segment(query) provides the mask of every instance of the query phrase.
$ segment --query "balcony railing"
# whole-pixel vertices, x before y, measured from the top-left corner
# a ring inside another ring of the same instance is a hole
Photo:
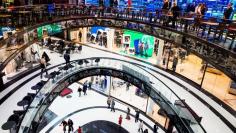
[[[112,8],[98,7],[91,5],[82,5],[78,6],[72,5],[56,5],[53,11],[47,10],[47,5],[40,5],[42,6],[24,7],[19,7],[8,10],[1,10],[0,13],[1,20],[0,24],[2,25],[15,27],[19,30],[16,33],[1,41],[0,42],[1,51],[5,51],[7,56],[12,57],[23,48],[16,47],[16,51],[8,50],[12,45],[16,45],[20,47],[20,45],[25,44],[30,45],[30,42],[37,38],[36,28],[43,25],[54,23],[65,22],[65,28],[73,28],[78,27],[99,25],[111,27],[130,29],[146,33],[173,43],[195,54],[211,64],[215,67],[223,72],[234,80],[236,80],[236,56],[235,52],[231,51],[234,42],[235,32],[234,33],[235,24],[226,20],[220,19],[206,18],[182,12],[179,12],[179,16],[176,21],[176,28],[169,27],[169,23],[172,16],[165,11],[161,10],[157,10],[156,12],[148,12],[142,8],[135,9],[125,8]],[[3,70],[10,59],[4,57],[0,60],[3,64],[0,70]],[[24,36],[30,36],[26,40]],[[229,37],[233,38],[230,40],[227,38]],[[225,38],[227,42],[224,42]]]

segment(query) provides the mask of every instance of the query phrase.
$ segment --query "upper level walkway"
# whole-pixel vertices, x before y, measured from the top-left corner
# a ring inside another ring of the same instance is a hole
[[[170,21],[173,16],[162,10],[158,10],[155,12],[148,12],[144,9],[137,9],[113,8],[103,8],[90,5],[83,5],[79,6],[69,5],[56,5],[55,10],[50,12],[45,5],[40,6],[14,8],[10,10],[1,10],[1,25],[12,26],[17,27],[17,33],[5,39],[0,42],[2,48],[0,53],[5,53],[5,55],[11,55],[8,57],[13,57],[19,51],[26,47],[20,46],[16,46],[14,45],[30,44],[38,38],[37,33],[37,27],[52,23],[58,23],[62,24],[64,29],[93,26],[98,25],[139,31],[159,38],[172,43],[185,49],[195,54],[211,64],[215,67],[223,72],[234,80],[236,79],[236,53],[230,50],[234,47],[235,27],[234,22],[228,23],[228,20],[217,19],[200,17],[196,15],[180,12],[174,28],[169,26]],[[2,71],[11,58],[7,60],[4,56],[1,61],[2,62],[1,69]],[[15,47],[8,48],[13,45]],[[17,48],[17,51],[13,50]],[[231,40],[228,39],[229,36]]]

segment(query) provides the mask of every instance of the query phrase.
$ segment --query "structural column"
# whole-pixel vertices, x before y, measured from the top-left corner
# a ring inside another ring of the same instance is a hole
[[[81,32],[82,30],[82,43],[87,43],[87,28],[82,28]],[[78,32],[78,34],[79,34],[79,33]]]
[[[162,60],[163,52],[164,44],[164,40],[157,39],[159,40],[157,55],[157,65],[160,66],[162,65]]]
[[[106,29],[107,33],[107,48],[110,50],[112,50],[114,42],[114,34],[115,30],[113,29],[108,28]]]
[[[6,74],[2,72],[0,72],[0,89],[1,87],[0,93],[4,87],[3,76]]]
[[[173,121],[170,120],[168,124],[168,127],[166,133],[172,133],[174,126],[174,125]]]

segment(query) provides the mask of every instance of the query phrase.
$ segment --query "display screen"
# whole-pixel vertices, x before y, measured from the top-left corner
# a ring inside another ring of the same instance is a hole
[[[104,31],[106,28],[105,27],[97,26],[95,27],[91,27],[90,31],[92,35],[93,34],[97,34],[97,31],[100,30]]]
[[[7,27],[0,27],[0,36],[4,36],[3,35],[4,32],[11,31],[15,30],[15,28]]]
[[[62,29],[61,25],[57,24],[50,24],[48,25],[47,25],[37,28],[38,37],[41,38],[42,38],[42,37],[44,33],[42,33],[46,31],[48,35],[52,35],[58,33],[59,33],[63,30]]]
[[[135,52],[135,54],[136,54],[140,55],[138,54],[149,56],[147,57],[151,57],[153,53],[154,45],[154,37],[152,36],[146,35],[142,33],[129,30],[124,30],[124,32],[123,43],[128,44],[129,42],[129,47],[132,48],[134,48]]]
[[[48,12],[52,13],[52,11],[53,13],[55,9],[54,4],[48,4]]]

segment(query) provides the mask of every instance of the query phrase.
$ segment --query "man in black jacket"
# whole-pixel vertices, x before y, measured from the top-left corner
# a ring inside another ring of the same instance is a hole
[[[66,62],[66,65],[69,65],[70,61],[70,56],[68,51],[66,51],[65,55],[64,53],[64,58]]]
[[[229,3],[227,6],[227,8],[224,13],[224,19],[229,19],[231,15],[232,11],[233,13],[232,3]]]
[[[169,10],[171,5],[172,4],[168,1],[170,0],[164,0],[162,8],[164,10]]]
[[[179,17],[179,13],[180,9],[177,5],[178,4],[174,3],[172,8],[171,9],[172,15],[173,13],[172,22],[172,28],[175,28],[175,24],[177,20],[177,17]]]

